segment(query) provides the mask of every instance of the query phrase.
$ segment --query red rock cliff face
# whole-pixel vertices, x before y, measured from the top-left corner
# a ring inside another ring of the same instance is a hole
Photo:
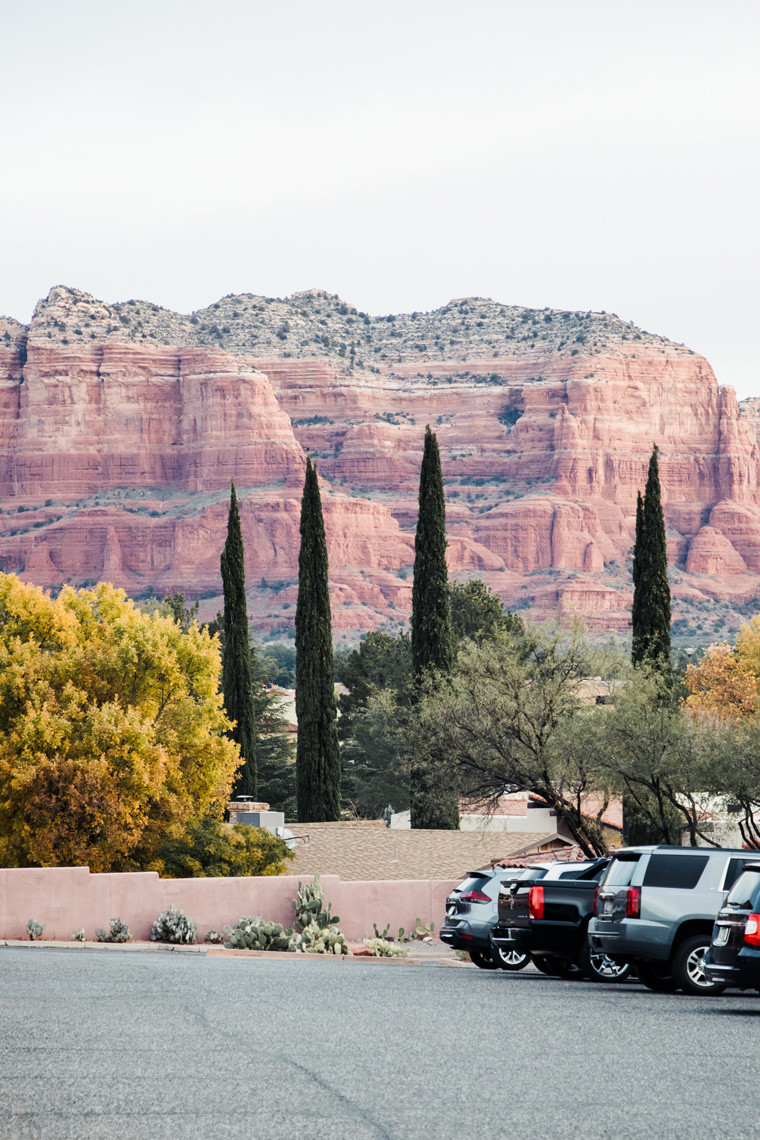
[[[653,443],[658,445],[676,607],[701,606],[718,597],[746,603],[757,594],[760,569],[760,457],[754,407],[741,414],[732,391],[720,389],[707,362],[680,346],[641,333],[605,314],[540,314],[477,301],[455,302],[435,314],[373,319],[322,293],[298,295],[287,302],[231,297],[213,307],[217,322],[208,330],[202,313],[186,318],[140,303],[109,307],[73,290],[57,289],[39,306],[30,328],[0,321],[0,565],[48,586],[108,579],[135,593],[179,590],[191,597],[206,596],[205,613],[217,607],[229,485],[234,479],[241,499],[251,605],[258,626],[285,630],[291,620],[297,571],[300,495],[307,447],[317,462],[324,490],[335,628],[349,633],[402,620],[408,611],[421,442],[427,422],[438,432],[446,484],[451,572],[482,575],[509,605],[532,606],[540,613],[579,614],[597,628],[627,629],[634,511]]]

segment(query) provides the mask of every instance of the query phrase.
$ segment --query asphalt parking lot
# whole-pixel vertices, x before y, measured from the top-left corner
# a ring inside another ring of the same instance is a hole
[[[451,966],[208,958],[194,955],[0,948],[0,1135],[4,1138],[186,1137],[325,1138],[497,1137],[736,1138],[756,1136],[759,995],[732,994],[713,999],[652,994],[636,983],[614,986],[549,979],[531,969],[515,975]]]

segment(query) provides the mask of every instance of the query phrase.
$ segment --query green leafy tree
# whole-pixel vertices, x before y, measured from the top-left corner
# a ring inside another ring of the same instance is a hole
[[[420,476],[418,518],[416,531],[411,624],[411,647],[413,671],[417,684],[421,684],[431,671],[448,672],[453,662],[453,643],[446,559],[445,502],[440,458],[436,436],[427,425]],[[441,758],[428,749],[425,757],[419,756],[410,771],[410,804],[412,828],[459,829],[458,798],[455,789],[447,789],[441,785],[442,768]]]
[[[282,692],[273,684],[272,675],[280,670],[278,663],[256,645],[251,644],[251,665],[257,733],[256,744],[258,783],[258,798],[269,803],[272,809],[284,812],[286,819],[295,819],[297,813],[296,790],[295,745],[289,730],[288,722],[282,711]]]
[[[637,502],[636,531],[633,565],[634,593],[632,615],[632,662],[637,664],[645,660],[656,663],[665,671],[669,671],[670,650],[671,597],[667,571],[667,551],[665,526],[662,508],[658,464],[658,450],[655,445],[650,459],[648,477],[643,504],[639,495]]]
[[[428,680],[407,731],[407,748],[412,755],[436,755],[440,789],[455,786],[472,801],[495,804],[505,791],[527,790],[541,795],[564,822],[585,854],[593,855],[605,852],[606,843],[599,821],[587,818],[582,809],[583,796],[604,786],[600,770],[580,749],[569,755],[564,732],[583,706],[583,680],[599,669],[598,656],[587,647],[579,631],[568,633],[538,630],[519,637],[504,632],[485,642],[466,642],[450,675],[434,675]]]
[[[249,631],[245,587],[244,550],[238,505],[234,484],[232,483],[226,543],[221,556],[221,569],[224,597],[224,632],[222,670],[222,688],[227,715],[235,722],[231,735],[239,745],[243,763],[235,784],[234,795],[257,796],[256,738],[255,713],[249,651]]]
[[[168,840],[160,847],[157,859],[151,867],[163,876],[172,878],[246,876],[275,876],[287,872],[286,862],[295,858],[284,841],[267,830],[240,824],[231,825],[210,817],[189,820],[182,835]]]
[[[166,616],[172,617],[179,625],[183,632],[187,632],[192,624],[197,620],[199,605],[197,601],[191,606],[186,605],[185,595],[175,593],[166,597],[160,607],[160,612]]]
[[[299,568],[299,587],[295,621],[296,635],[296,711],[298,727],[296,765],[298,817],[301,822],[338,820],[340,813],[340,762],[333,680],[334,668],[328,576],[328,560],[321,500],[316,470],[308,456],[301,510]]]
[[[524,633],[525,629],[522,619],[510,611],[505,611],[501,599],[480,579],[474,578],[462,583],[452,583],[450,587],[450,607],[452,634],[456,645],[467,639],[473,639],[480,641],[490,639],[499,632]]]

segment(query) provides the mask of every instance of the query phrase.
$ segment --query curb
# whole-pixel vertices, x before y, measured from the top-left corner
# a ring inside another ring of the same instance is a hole
[[[82,942],[67,940],[26,940],[0,939],[0,947],[31,950],[48,949],[87,951],[125,951],[131,953],[165,952],[190,954],[220,958],[253,958],[270,960],[301,961],[327,961],[345,963],[369,963],[381,965],[423,965],[450,966],[471,965],[460,961],[448,955],[432,953],[404,958],[380,957],[361,953],[346,955],[295,953],[284,951],[272,951],[229,949],[213,944],[187,945],[145,942],[105,943],[88,941]]]

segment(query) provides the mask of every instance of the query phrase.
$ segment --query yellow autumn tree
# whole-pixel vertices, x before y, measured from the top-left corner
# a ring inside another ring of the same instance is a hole
[[[188,817],[221,815],[240,762],[238,746],[224,735],[229,726],[219,691],[220,656],[217,641],[194,625],[186,633],[169,617],[141,613],[122,591],[103,583],[90,591],[65,588],[56,599],[11,575],[0,575],[0,866],[88,865],[93,871],[124,870],[145,867],[168,837],[181,834]]]
[[[734,650],[725,643],[710,646],[698,665],[688,665],[685,680],[689,694],[685,701],[686,707],[694,713],[708,713],[719,720],[745,720],[754,716],[760,711],[760,614],[741,627]]]

